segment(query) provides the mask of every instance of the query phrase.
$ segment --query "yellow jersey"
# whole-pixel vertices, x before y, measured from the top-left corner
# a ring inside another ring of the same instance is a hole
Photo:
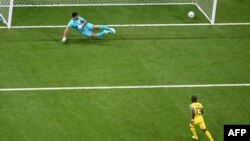
[[[206,126],[203,118],[203,114],[202,111],[203,113],[203,108],[202,104],[198,102],[195,102],[191,104],[190,105],[191,112],[193,109],[194,113],[194,123],[192,124],[197,125],[197,124],[199,125],[201,129],[206,129]]]
[[[190,109],[194,111],[195,117],[200,116],[202,116],[202,111],[203,107],[201,103],[197,102],[190,104]]]

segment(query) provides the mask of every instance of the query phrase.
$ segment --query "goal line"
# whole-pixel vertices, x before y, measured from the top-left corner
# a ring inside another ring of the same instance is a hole
[[[189,26],[249,26],[250,24],[250,23],[216,23],[213,25],[212,25],[209,23],[191,23],[189,24],[109,24],[106,26],[115,27],[172,27]],[[67,26],[65,25],[41,25],[37,26],[13,26],[10,28],[17,29],[34,28],[64,28]],[[0,28],[8,28],[5,26],[0,26]]]
[[[168,88],[203,88],[220,87],[250,87],[250,83],[247,83],[243,84],[205,84],[187,85],[150,85],[132,86],[101,86],[83,87],[59,87],[35,88],[0,88],[0,92],[17,91],[48,91],[65,90],[98,90],[123,89],[151,89]]]

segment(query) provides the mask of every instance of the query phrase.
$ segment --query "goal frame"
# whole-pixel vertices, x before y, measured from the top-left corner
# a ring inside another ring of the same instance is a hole
[[[196,3],[195,2],[183,3],[119,3],[105,3],[87,4],[57,4],[39,5],[14,5],[14,0],[10,0],[9,12],[8,17],[8,21],[6,21],[0,12],[0,15],[3,19],[5,23],[6,23],[8,28],[11,28],[12,23],[12,19],[13,7],[62,7],[79,6],[139,6],[156,5],[195,5],[198,9],[206,18],[210,23],[212,25],[216,24],[215,23],[216,13],[217,4],[217,0],[213,0],[212,13],[212,15],[210,19],[209,17],[205,11]]]
[[[10,0],[10,4],[9,5],[5,5],[1,6],[0,7],[4,7],[8,8],[8,18],[6,19],[0,12],[0,16],[3,20],[3,23],[6,24],[8,29],[10,29],[11,28],[12,18],[14,4],[14,0]]]

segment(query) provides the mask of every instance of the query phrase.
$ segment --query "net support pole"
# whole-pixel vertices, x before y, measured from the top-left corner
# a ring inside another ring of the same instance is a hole
[[[11,27],[12,22],[12,18],[13,10],[14,0],[10,0],[9,9],[8,17],[8,21],[7,26],[9,30]]]
[[[217,4],[217,0],[214,0],[212,12],[212,16],[211,23],[213,26],[215,23],[216,12]]]

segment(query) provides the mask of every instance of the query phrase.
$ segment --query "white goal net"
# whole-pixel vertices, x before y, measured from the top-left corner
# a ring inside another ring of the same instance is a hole
[[[15,7],[41,7],[68,6],[109,6],[132,5],[183,5],[196,5],[197,7],[204,15],[210,22],[212,24],[214,24],[215,20],[215,16],[216,10],[217,0],[14,0],[14,6]],[[10,10],[11,1],[13,1],[13,0],[0,0],[2,1],[0,4],[1,5],[0,12],[5,19],[7,23],[7,24],[11,25],[11,21],[7,21],[6,18],[12,18],[10,14],[7,12],[9,12],[8,7]],[[6,8],[1,6],[6,5]]]
[[[12,15],[13,7],[13,0],[0,0],[0,16],[1,22],[2,22],[8,26],[9,29],[11,26]]]

